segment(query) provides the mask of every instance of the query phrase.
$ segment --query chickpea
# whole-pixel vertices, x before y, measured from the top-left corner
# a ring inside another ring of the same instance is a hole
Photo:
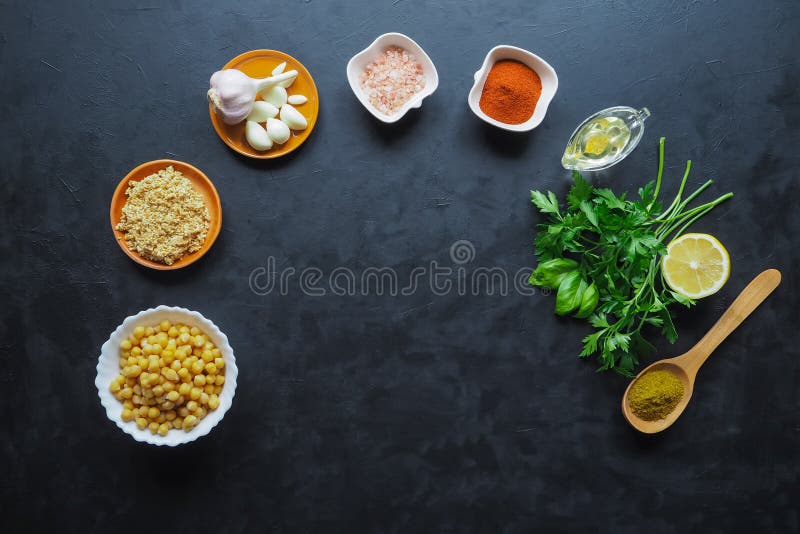
[[[198,420],[196,416],[192,415],[189,415],[185,417],[183,421],[183,425],[182,425],[184,430],[189,430],[195,426],[197,424]]]
[[[121,373],[109,382],[109,391],[122,402],[121,419],[125,422],[133,422],[140,430],[149,429],[151,433],[166,436],[170,429],[190,430],[211,411],[220,406],[219,396],[225,380],[224,373],[225,362],[220,351],[208,337],[198,328],[163,320],[158,324],[149,326],[141,325],[134,328],[132,334],[120,342],[119,364]]]

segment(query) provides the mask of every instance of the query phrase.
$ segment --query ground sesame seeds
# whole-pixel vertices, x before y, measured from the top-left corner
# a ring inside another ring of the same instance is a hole
[[[201,248],[208,234],[210,217],[202,195],[194,189],[190,180],[170,166],[139,181],[130,181],[125,193],[127,200],[122,209],[122,214],[116,229],[123,233],[127,246],[145,259],[170,265],[185,255],[195,252]]]
[[[396,46],[392,46],[384,50],[373,62],[368,65],[360,76],[360,83],[370,102],[376,109],[387,115],[395,113],[418,92],[422,91],[426,84],[423,68],[413,55],[404,49]]]

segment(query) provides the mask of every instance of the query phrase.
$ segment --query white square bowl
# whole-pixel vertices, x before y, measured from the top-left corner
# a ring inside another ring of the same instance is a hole
[[[97,367],[97,375],[95,381],[101,403],[105,409],[107,417],[123,431],[131,436],[137,441],[156,445],[175,446],[191,442],[207,434],[220,422],[231,405],[236,389],[238,372],[234,355],[227,338],[212,321],[208,320],[199,313],[178,307],[170,307],[161,305],[126,318],[102,346]],[[153,434],[147,429],[141,430],[136,426],[135,421],[125,422],[121,419],[122,404],[109,390],[109,384],[120,372],[119,361],[120,343],[133,333],[135,326],[152,326],[165,320],[199,328],[219,349],[225,361],[225,382],[219,396],[220,404],[217,409],[208,411],[207,415],[189,432],[173,428],[164,436]]]
[[[424,98],[432,94],[438,87],[438,73],[431,59],[417,43],[409,37],[400,33],[387,33],[378,37],[366,48],[351,58],[347,65],[347,77],[351,88],[357,98],[366,109],[379,120],[385,123],[393,123],[399,120],[411,109],[420,107]],[[404,49],[413,54],[422,67],[426,83],[425,87],[417,93],[396,112],[390,115],[381,112],[374,107],[361,87],[359,76],[385,49],[394,46]]]
[[[521,132],[529,131],[535,128],[543,121],[549,105],[556,93],[558,86],[558,78],[554,69],[545,60],[530,52],[520,48],[508,45],[499,45],[490,50],[486,56],[482,66],[474,75],[474,83],[468,95],[468,104],[473,113],[484,121],[496,127],[510,131]],[[542,85],[541,94],[530,120],[519,124],[509,124],[498,121],[485,114],[480,108],[479,103],[486,79],[493,65],[499,60],[514,60],[524,64],[533,70],[539,75]]]

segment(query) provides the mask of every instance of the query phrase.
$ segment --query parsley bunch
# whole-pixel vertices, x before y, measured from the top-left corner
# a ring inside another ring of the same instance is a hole
[[[638,198],[628,200],[625,193],[618,196],[609,189],[594,187],[577,172],[572,173],[574,181],[563,208],[553,192],[530,191],[532,202],[548,220],[539,226],[534,249],[540,263],[528,279],[532,285],[556,290],[555,312],[560,315],[572,313],[578,318],[586,318],[595,331],[583,339],[582,357],[598,354],[601,370],[611,369],[626,376],[632,376],[640,355],[652,354],[655,347],[644,338],[642,331],[646,324],[658,328],[672,344],[678,337],[669,308],[676,303],[691,307],[694,301],[669,289],[660,275],[660,261],[668,242],[681,234],[694,222],[734,194],[728,193],[710,202],[689,209],[689,204],[712,184],[711,179],[684,198],[683,194],[692,163],[688,161],[676,198],[664,209],[658,201],[664,166],[664,137],[659,142],[658,178],[638,190]]]

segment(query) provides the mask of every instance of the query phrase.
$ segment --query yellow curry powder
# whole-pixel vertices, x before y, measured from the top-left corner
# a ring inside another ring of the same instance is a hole
[[[684,390],[682,382],[674,373],[664,370],[655,370],[646,373],[636,380],[629,391],[629,401],[632,412],[641,419],[651,421],[663,419],[673,411],[684,395]]]

